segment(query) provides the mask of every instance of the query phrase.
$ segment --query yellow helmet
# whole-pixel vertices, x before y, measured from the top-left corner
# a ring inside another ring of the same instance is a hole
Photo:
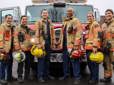
[[[31,49],[31,54],[36,57],[39,58],[41,58],[46,55],[46,52],[40,48],[39,48],[35,45],[33,45]]]
[[[103,53],[99,52],[95,53],[92,52],[89,57],[91,61],[98,63],[99,63],[103,62],[104,58],[104,57]]]
[[[14,59],[18,62],[22,62],[26,60],[25,59],[26,57],[24,52],[23,52],[17,51],[19,52],[13,52],[13,54],[12,54]]]

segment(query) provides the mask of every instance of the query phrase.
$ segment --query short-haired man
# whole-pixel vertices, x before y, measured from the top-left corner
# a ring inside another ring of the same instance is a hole
[[[112,74],[112,65],[110,64],[114,64],[114,54],[113,56],[114,52],[114,17],[113,19],[114,14],[112,9],[107,9],[105,12],[105,21],[103,25],[102,24],[102,28],[104,31],[104,43],[103,48],[105,49],[103,49],[105,57],[104,60],[104,79],[101,79],[101,82],[111,82]]]
[[[12,49],[13,45],[12,47],[13,41],[13,31],[14,27],[13,22],[13,16],[11,14],[7,14],[6,16],[5,14],[4,22],[1,24],[0,29],[0,60],[1,58],[0,63],[1,63],[0,66],[0,83],[7,83],[8,80],[11,80],[12,74],[12,64],[11,66],[12,62],[12,60],[11,53],[12,55],[11,51],[13,48]]]
[[[71,52],[71,50],[72,50],[74,46],[77,41],[76,42],[77,38],[79,41],[81,38],[81,36],[82,30],[80,21],[74,16],[74,9],[70,7],[67,9],[67,15],[63,22],[64,31],[63,44],[63,51],[64,49],[63,54],[64,54],[63,59],[63,66],[64,74],[64,78],[66,78],[68,73],[68,58],[69,60],[68,56]],[[73,62],[71,58],[72,67],[73,65],[74,67],[73,68],[76,68],[74,69],[73,69],[73,73],[75,80],[74,84],[75,82],[75,84],[79,84],[80,79],[81,77],[80,72],[80,68],[79,59],[76,60],[76,62]]]

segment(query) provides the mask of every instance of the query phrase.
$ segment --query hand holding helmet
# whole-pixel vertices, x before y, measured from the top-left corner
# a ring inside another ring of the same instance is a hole
[[[38,40],[36,37],[32,37],[30,40],[31,45],[33,45],[37,44]]]
[[[6,60],[7,56],[5,52],[0,52],[0,60]]]
[[[33,45],[31,49],[31,54],[36,57],[39,58],[41,58],[45,56],[46,54],[45,50],[43,50],[39,45],[39,47],[35,45]]]
[[[99,63],[103,62],[104,58],[104,57],[103,53],[99,52],[95,53],[92,52],[89,57],[91,61],[98,63]]]
[[[80,58],[81,56],[81,51],[77,50],[74,50],[71,54],[71,58],[76,59]]]
[[[92,52],[89,57],[91,61],[98,63],[99,63],[103,62],[104,58],[104,56],[102,52],[98,52],[98,48],[96,43],[95,42],[91,45],[93,46]]]
[[[0,60],[6,60],[7,58],[7,54],[9,51],[10,50],[5,51],[7,50],[3,48],[4,49],[0,49]]]
[[[71,58],[76,59],[81,57],[81,56],[80,43],[77,41],[76,41],[73,46],[73,48],[71,52]]]

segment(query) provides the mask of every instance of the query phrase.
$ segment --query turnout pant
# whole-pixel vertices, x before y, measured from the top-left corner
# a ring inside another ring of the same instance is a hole
[[[104,68],[104,78],[112,78],[112,60],[113,54],[114,53],[110,52],[110,55],[105,55],[103,64]]]

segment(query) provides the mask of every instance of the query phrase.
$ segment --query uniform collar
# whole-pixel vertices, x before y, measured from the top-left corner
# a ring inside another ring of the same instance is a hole
[[[43,17],[41,21],[46,23],[48,20],[49,19],[43,19]]]
[[[110,20],[104,22],[108,25],[114,21],[114,18],[113,18]]]
[[[74,17],[75,16],[68,17],[68,15],[65,19],[65,21],[68,21],[73,19]]]
[[[23,28],[28,28],[27,25],[21,25],[23,24],[19,25]]]
[[[5,23],[3,24],[7,27],[12,27],[12,24],[9,24]]]
[[[94,22],[96,21],[94,20],[91,22],[88,21],[87,23],[90,25]]]

